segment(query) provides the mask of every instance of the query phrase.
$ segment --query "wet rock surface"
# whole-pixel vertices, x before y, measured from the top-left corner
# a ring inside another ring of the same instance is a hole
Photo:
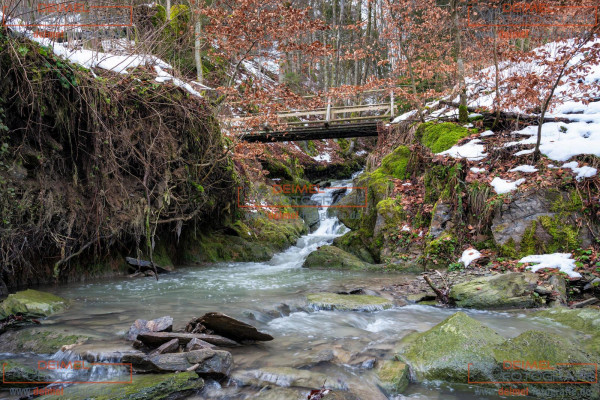
[[[163,332],[149,332],[138,335],[137,339],[146,345],[152,347],[156,347],[173,339],[178,339],[180,344],[184,346],[190,341],[195,338],[220,347],[234,347],[239,346],[239,343],[227,338],[221,336],[215,335],[191,333]]]
[[[253,326],[233,318],[227,315],[217,312],[212,312],[206,314],[199,319],[199,323],[216,334],[239,342],[250,341],[268,341],[273,340],[273,336],[259,331]]]
[[[139,334],[149,332],[171,332],[173,325],[173,319],[169,316],[164,316],[159,318],[149,321],[141,319],[136,320],[132,325],[129,330],[127,336],[129,340],[135,340]]]
[[[381,297],[369,295],[351,295],[328,293],[316,293],[314,294],[308,294],[307,299],[309,306],[319,310],[361,311],[376,311],[390,308],[394,305],[391,301]]]
[[[347,390],[347,384],[329,376],[321,373],[287,367],[268,367],[254,370],[246,370],[234,371],[231,378],[242,385],[262,386],[269,385],[274,385],[282,387],[299,387],[313,389],[323,388],[328,389],[343,390]]]
[[[140,372],[171,372],[192,370],[199,374],[228,376],[233,363],[233,359],[230,353],[222,350],[201,349],[188,352],[160,354],[155,355],[135,354],[126,355],[122,358],[124,363],[131,363],[135,371]]]

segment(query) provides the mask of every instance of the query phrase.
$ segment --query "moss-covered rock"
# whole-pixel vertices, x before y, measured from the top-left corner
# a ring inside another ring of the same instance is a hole
[[[435,154],[442,152],[449,149],[453,146],[457,144],[459,140],[477,131],[475,130],[470,130],[460,125],[448,122],[440,123],[431,121],[420,125],[416,132],[416,136],[420,142],[431,150]]]
[[[204,385],[204,381],[194,372],[183,372],[179,373],[155,375],[155,374],[133,375],[133,382],[129,384],[112,384],[108,385],[90,384],[80,384],[70,386],[64,389],[64,394],[59,397],[64,400],[144,400],[148,399],[161,400],[172,400],[185,398],[196,391],[201,389]],[[40,397],[45,400],[57,399],[55,395]]]
[[[589,308],[577,309],[559,308],[537,311],[534,315],[538,317],[546,318],[584,333],[592,336],[581,339],[586,350],[600,356],[600,310]]]
[[[78,343],[82,343],[92,337],[89,335],[71,332],[61,329],[40,328],[34,327],[35,328],[24,329],[16,331],[8,331],[0,336],[0,348],[4,352],[11,352],[16,353],[27,352],[31,352],[43,354],[52,354],[61,349],[61,346]]]
[[[322,246],[307,257],[303,265],[304,268],[331,269],[365,270],[372,268],[374,266],[363,261],[354,255],[346,252],[338,247],[332,246]]]
[[[510,257],[521,257],[533,254],[541,254],[572,251],[582,246],[587,247],[592,243],[592,237],[588,228],[577,222],[581,218],[582,202],[577,192],[566,192],[552,189],[522,192],[515,195],[510,203],[502,204],[496,213],[491,228],[495,243],[503,254]]]
[[[394,305],[391,301],[377,296],[365,295],[345,295],[330,293],[316,293],[307,295],[308,304],[312,307],[321,310],[359,311],[376,311],[390,308]]]
[[[354,255],[364,262],[371,263],[375,263],[375,261],[369,250],[367,246],[363,241],[362,236],[359,231],[350,231],[342,236],[335,238],[333,242],[333,245],[349,253]]]
[[[406,389],[409,383],[409,371],[408,367],[405,363],[395,360],[386,360],[381,363],[377,371],[380,386],[389,394],[400,394]]]
[[[10,294],[7,299],[0,304],[0,319],[12,314],[21,313],[27,316],[34,317],[46,317],[54,313],[66,309],[68,305],[68,301],[62,298],[46,292],[30,289],[13,294]]]
[[[450,295],[450,299],[459,307],[484,309],[505,308],[531,308],[536,307],[542,304],[542,300],[534,291],[537,285],[537,275],[529,272],[521,273],[513,272],[474,279],[470,281],[455,285],[451,288]]]
[[[476,363],[489,365],[494,363],[492,347],[503,343],[504,339],[493,330],[474,319],[461,312],[457,312],[428,331],[421,333],[415,333],[408,336],[401,342],[400,357],[407,362],[418,380],[439,380],[464,383],[466,382],[468,363]]]
[[[565,363],[593,363],[593,357],[581,350],[579,346],[563,336],[543,331],[527,331],[512,339],[505,339],[488,327],[462,313],[458,312],[426,332],[410,334],[401,342],[398,356],[409,364],[414,376],[418,381],[427,380],[436,380],[460,384],[464,384],[470,381],[480,381],[495,382],[520,379],[506,376],[512,371],[505,369],[505,362],[515,360],[532,365],[539,365],[539,368],[521,369],[517,371],[522,381],[532,380],[533,375],[548,371],[541,362],[554,369],[551,373],[555,374],[551,381],[559,380],[560,376],[569,378],[570,373],[584,377],[583,373],[587,374],[592,370],[584,366],[562,366],[556,364]],[[545,389],[556,387],[551,384],[528,385],[530,395],[543,395]],[[561,397],[545,396],[544,398],[565,398]]]
[[[23,387],[23,384],[15,383],[10,382],[29,382],[33,383],[40,382],[50,382],[54,381],[53,376],[46,370],[36,369],[13,360],[1,360],[0,364],[3,368],[4,374],[3,379],[0,383],[0,388],[19,387]]]

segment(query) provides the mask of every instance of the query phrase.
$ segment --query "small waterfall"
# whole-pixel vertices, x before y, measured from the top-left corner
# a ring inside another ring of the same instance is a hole
[[[129,381],[130,371],[130,366],[116,365],[121,362],[124,353],[117,351],[104,352],[100,351],[86,351],[80,352],[74,349],[61,349],[52,356],[50,360],[56,363],[58,368],[52,370],[57,379],[57,383],[64,382],[93,382],[116,381]]]

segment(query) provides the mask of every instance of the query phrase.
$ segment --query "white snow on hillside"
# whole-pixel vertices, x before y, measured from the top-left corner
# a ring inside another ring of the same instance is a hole
[[[468,160],[475,161],[481,160],[488,155],[484,152],[485,148],[480,139],[476,139],[468,142],[462,145],[456,145],[449,149],[445,151],[437,154],[446,155],[455,158],[464,158]]]
[[[122,39],[116,39],[112,41],[106,40],[102,41],[103,48],[118,51],[123,54],[96,51],[80,48],[70,48],[64,43],[60,43],[48,38],[39,38],[34,36],[32,31],[28,30],[19,18],[11,18],[8,22],[12,25],[22,25],[20,26],[11,26],[10,29],[39,44],[51,48],[54,54],[71,62],[82,66],[91,70],[95,68],[99,68],[121,74],[128,74],[127,69],[133,69],[143,66],[148,66],[153,67],[157,73],[156,82],[165,82],[169,81],[185,90],[191,94],[198,97],[203,96],[198,92],[189,84],[167,72],[163,69],[174,69],[171,65],[157,57],[149,54],[139,54],[131,53],[131,43]],[[196,82],[192,82],[200,88],[205,89],[211,89]],[[4,16],[0,11],[0,19]]]
[[[495,177],[490,184],[498,194],[503,194],[511,192],[516,190],[518,186],[526,181],[526,179],[522,178],[515,181],[510,181],[502,179],[498,177]]]
[[[509,172],[516,172],[531,173],[539,171],[534,166],[530,165],[520,165],[516,167],[509,170]]]

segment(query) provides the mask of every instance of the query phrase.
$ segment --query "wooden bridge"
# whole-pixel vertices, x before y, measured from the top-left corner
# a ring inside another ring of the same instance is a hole
[[[247,142],[266,142],[297,141],[340,138],[378,136],[378,125],[383,121],[392,121],[395,116],[394,90],[373,90],[361,93],[371,93],[380,98],[380,102],[373,102],[373,96],[369,97],[371,102],[364,100],[364,104],[337,105],[329,97],[326,107],[304,110],[295,110],[276,113],[277,123],[287,128],[283,129],[269,129],[264,127],[259,130],[253,130],[245,126],[245,122],[256,119],[257,115],[242,116],[221,119],[231,130],[236,131],[239,138]],[[383,92],[385,101],[381,101],[381,97],[375,94]]]

